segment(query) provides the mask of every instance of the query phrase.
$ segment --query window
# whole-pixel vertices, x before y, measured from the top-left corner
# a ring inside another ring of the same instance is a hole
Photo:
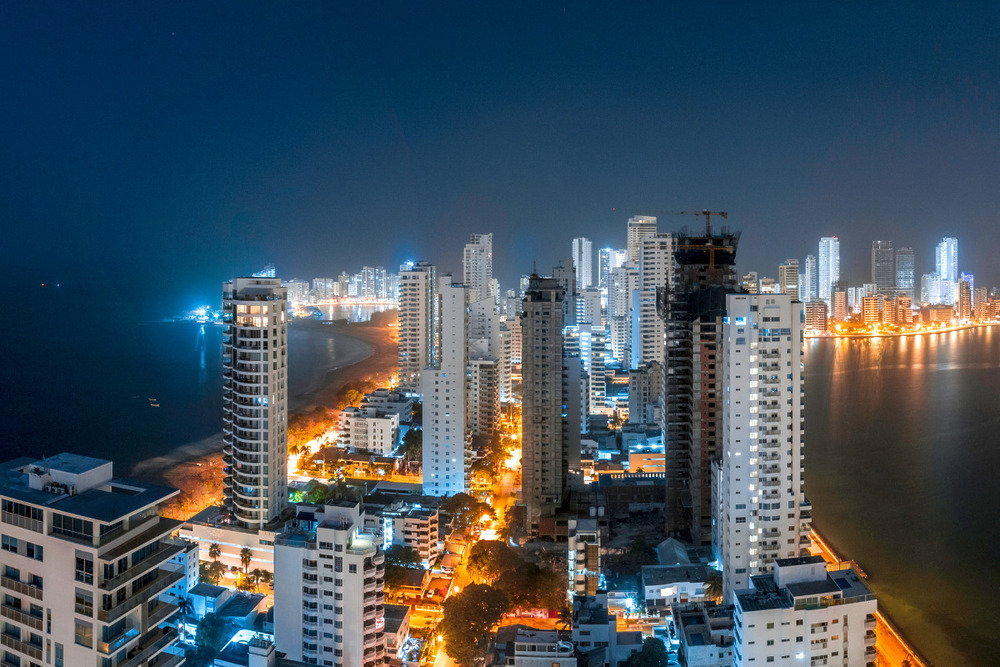
[[[61,535],[89,542],[93,541],[93,523],[79,518],[61,514],[53,513],[52,518],[52,534],[57,535]]]
[[[91,623],[79,620],[75,620],[75,643],[89,648],[93,648],[93,627]]]
[[[16,538],[11,537],[7,535],[2,535],[2,549],[14,553],[18,553],[18,542]]]
[[[355,564],[350,564],[349,567],[349,573],[354,574],[358,573],[357,572],[357,565]]]
[[[38,561],[43,561],[43,547],[40,545],[38,545],[28,542],[26,552],[27,557],[32,558]]]
[[[75,613],[91,617],[93,614],[93,594],[87,591],[80,589],[76,589],[75,596]]]
[[[82,557],[78,555],[76,558],[76,565],[75,580],[87,584],[93,584],[93,561]]]

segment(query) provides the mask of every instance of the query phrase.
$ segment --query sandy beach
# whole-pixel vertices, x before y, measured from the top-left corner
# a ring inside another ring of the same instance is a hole
[[[337,403],[345,389],[353,384],[364,382],[386,383],[397,371],[397,311],[374,313],[369,322],[350,323],[342,319],[334,322],[300,321],[295,326],[320,327],[329,332],[337,345],[336,362],[305,391],[289,397],[289,429],[306,420],[335,419]],[[185,519],[221,499],[223,472],[221,451],[222,431],[203,440],[178,447],[165,455],[151,458],[136,465],[131,472],[132,476],[162,483],[178,488],[181,494],[162,508],[163,515],[173,518]]]

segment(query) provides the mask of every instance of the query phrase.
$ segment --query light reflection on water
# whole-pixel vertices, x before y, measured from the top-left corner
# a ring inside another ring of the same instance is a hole
[[[904,338],[811,340],[806,347],[806,491],[813,503],[817,528],[849,557],[858,560],[869,573],[882,605],[936,666],[990,664],[1000,650],[995,628],[1000,627],[1000,566],[995,544],[1000,531],[1000,452],[996,435],[1000,430],[1000,334],[986,328]]]

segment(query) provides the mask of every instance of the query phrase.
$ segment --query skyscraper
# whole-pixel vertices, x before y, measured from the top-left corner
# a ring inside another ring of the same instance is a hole
[[[657,219],[653,216],[633,216],[628,220],[627,227],[627,261],[629,266],[638,266],[639,262],[640,250],[643,239],[654,236],[657,232]]]
[[[463,281],[468,290],[469,301],[476,301],[490,297],[490,284],[493,279],[492,233],[484,234],[473,233],[470,238],[470,242],[465,245],[463,257]]]
[[[610,286],[610,274],[613,269],[624,266],[627,261],[627,249],[622,249],[603,248],[599,250],[598,275],[598,287],[604,291],[606,296]]]
[[[819,243],[818,257],[817,297],[827,303],[828,309],[832,307],[831,299],[832,289],[840,280],[840,266],[839,239],[835,236],[830,237],[822,237]]]
[[[941,282],[940,289],[940,303],[952,305],[956,302],[957,296],[958,266],[958,242],[956,238],[946,237],[937,245],[935,256],[936,272]]]
[[[668,288],[673,270],[673,236],[669,233],[658,234],[643,239],[640,251],[638,304],[639,310],[633,316],[633,342],[630,362],[632,368],[654,361],[663,363],[665,322],[657,313],[657,290]]]
[[[815,255],[807,255],[805,259],[805,263],[803,275],[803,300],[806,302],[817,300],[818,296],[817,291],[818,280],[817,273],[817,260]]]
[[[914,267],[914,253],[912,248],[908,247],[903,247],[895,250],[895,287],[897,292],[904,294],[912,299],[914,296],[915,278]]]
[[[400,266],[398,348],[399,386],[401,390],[415,393],[421,390],[421,374],[424,368],[437,364],[437,353],[439,341],[439,309],[437,289],[437,278],[435,266],[426,262],[419,262]]]
[[[240,527],[259,530],[280,516],[287,505],[287,369],[288,359],[286,311],[288,294],[278,278],[237,278],[223,285],[223,309],[225,325],[223,363],[224,391],[224,424],[223,453],[226,472],[223,484],[224,507]]]
[[[576,284],[578,290],[588,289],[593,286],[592,279],[592,262],[593,256],[591,239],[580,237],[572,240],[572,252],[573,264],[577,275]]]
[[[441,314],[440,323],[441,337],[439,362],[424,369],[421,378],[421,391],[423,398],[422,424],[423,428],[422,457],[423,490],[426,495],[443,496],[464,492],[466,487],[465,464],[468,452],[466,429],[466,400],[468,315],[466,289],[464,285],[452,283],[451,274],[442,274],[438,280]]]
[[[717,489],[713,543],[723,565],[723,586],[727,594],[749,586],[750,577],[771,572],[774,559],[808,555],[810,520],[803,489],[802,364],[803,305],[789,295],[737,295],[727,296],[727,316],[723,326],[722,385],[726,387],[721,455],[716,465]]]
[[[724,232],[720,234],[674,235],[674,268],[669,287],[659,291],[659,310],[666,326],[663,378],[661,424],[664,440],[666,472],[665,523],[668,535],[686,538],[697,544],[710,539],[712,528],[711,465],[720,454],[723,405],[727,399],[721,377],[723,319],[726,314],[726,295],[736,291],[735,256],[739,235]]]
[[[569,484],[570,472],[579,468],[580,452],[579,436],[580,384],[581,371],[579,358],[571,359],[564,354],[563,335],[565,290],[558,280],[531,275],[524,299],[522,317],[522,498],[526,505],[526,521],[530,531],[536,531],[541,518],[554,512],[561,504]]]
[[[876,294],[891,295],[895,290],[895,259],[892,241],[882,240],[877,240],[872,243],[871,264],[872,268],[872,281],[876,286]]]
[[[780,264],[778,269],[779,293],[792,295],[797,299],[799,292],[799,260],[794,259],[787,259],[784,263]]]

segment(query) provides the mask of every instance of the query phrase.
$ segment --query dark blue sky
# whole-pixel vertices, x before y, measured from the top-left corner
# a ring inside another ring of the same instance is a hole
[[[3,267],[27,285],[47,281],[139,286],[170,306],[198,298],[217,300],[220,279],[274,261],[284,276],[311,277],[420,257],[458,269],[461,246],[472,231],[495,232],[495,258],[505,287],[536,260],[542,269],[568,253],[572,236],[589,235],[596,245],[623,245],[627,209],[713,209],[730,211],[730,224],[743,230],[740,267],[775,275],[779,260],[814,252],[819,235],[840,235],[845,273],[855,283],[868,279],[870,243],[876,237],[915,247],[919,272],[930,270],[933,244],[944,234],[959,237],[962,269],[975,271],[978,285],[1000,283],[997,255],[1000,218],[1000,12],[995,3],[828,3],[735,3],[674,7],[661,3],[567,3],[455,3],[447,9],[418,3],[43,3],[0,0],[0,207]],[[661,218],[661,230],[696,224],[694,218]]]

